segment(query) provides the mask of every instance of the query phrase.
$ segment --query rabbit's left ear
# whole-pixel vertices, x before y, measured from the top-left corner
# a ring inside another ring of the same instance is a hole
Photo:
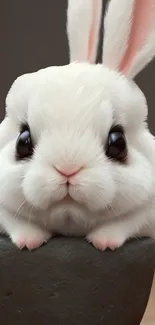
[[[131,78],[134,78],[152,59],[155,55],[155,0],[110,0],[108,8],[104,22],[105,31],[103,49],[103,62],[108,66],[112,68],[122,72]]]
[[[82,61],[87,62],[94,63],[96,59],[97,50],[99,35],[100,24],[101,20],[102,4],[102,0],[68,0],[67,19],[67,32],[70,51],[70,62],[77,61]]]

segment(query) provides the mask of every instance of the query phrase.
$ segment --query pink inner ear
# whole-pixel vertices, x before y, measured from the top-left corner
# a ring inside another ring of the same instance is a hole
[[[88,52],[87,61],[90,62],[93,49],[95,33],[95,27],[97,22],[96,21],[96,11],[97,11],[96,9],[97,5],[96,0],[93,0],[93,11],[92,24],[89,36],[88,45]]]
[[[128,45],[125,55],[122,61],[120,66],[120,70],[124,73],[126,73],[132,62],[137,53],[142,49],[144,45],[147,40],[147,38],[150,33],[155,26],[155,22],[152,18],[152,8],[154,4],[155,0],[135,0],[135,3],[133,13],[133,17],[131,31],[129,36]]]

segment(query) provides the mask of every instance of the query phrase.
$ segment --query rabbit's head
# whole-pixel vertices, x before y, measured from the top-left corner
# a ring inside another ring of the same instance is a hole
[[[111,0],[104,21],[103,64],[95,64],[101,19],[102,0],[70,0],[68,4],[67,21],[67,27],[70,51],[70,64],[62,67],[52,67],[19,77],[13,85],[7,97],[6,104],[6,116],[0,127],[0,197],[2,204],[14,211],[24,201],[35,208],[48,210],[62,206],[67,202],[78,209],[81,215],[83,210],[98,212],[110,210],[113,215],[120,215],[139,206],[148,199],[152,192],[153,177],[151,161],[148,155],[151,136],[146,127],[147,106],[144,94],[132,80],[155,55],[155,5],[154,0]]]

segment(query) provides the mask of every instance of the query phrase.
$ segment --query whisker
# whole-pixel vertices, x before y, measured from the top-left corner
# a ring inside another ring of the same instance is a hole
[[[32,205],[29,215],[28,220],[29,224],[31,222],[32,214],[34,207],[34,205]]]
[[[13,218],[17,218],[19,214],[23,208],[25,203],[26,203],[26,200],[24,200],[20,205],[16,211],[13,217]]]
[[[117,217],[118,217],[118,216],[114,208],[111,204],[109,204],[108,209],[110,212],[110,208],[114,213],[114,216]]]

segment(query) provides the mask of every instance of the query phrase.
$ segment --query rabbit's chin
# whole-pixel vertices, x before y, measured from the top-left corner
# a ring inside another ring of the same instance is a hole
[[[100,225],[101,222],[103,222],[103,214],[101,218],[101,214],[90,211],[85,205],[77,203],[73,199],[68,196],[60,202],[53,205],[48,217],[49,226],[54,232],[59,233],[63,235],[79,235],[83,236],[87,235],[88,232],[95,227]]]

